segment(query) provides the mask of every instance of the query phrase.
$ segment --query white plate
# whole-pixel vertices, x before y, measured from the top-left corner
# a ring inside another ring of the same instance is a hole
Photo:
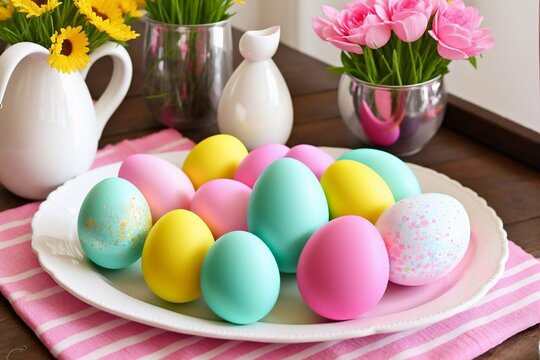
[[[44,269],[64,288],[78,298],[98,308],[125,318],[172,331],[217,338],[271,342],[307,342],[342,339],[404,330],[433,323],[449,317],[470,307],[485,295],[502,274],[508,255],[507,239],[500,220],[492,209],[474,192],[442,174],[416,165],[410,165],[420,182],[423,192],[438,192],[448,194],[459,200],[467,210],[471,221],[472,237],[466,256],[457,269],[440,281],[434,284],[418,287],[405,287],[391,285],[378,305],[358,319],[339,322],[330,322],[319,317],[309,310],[301,299],[296,287],[294,276],[288,275],[282,277],[282,286],[278,302],[270,314],[260,322],[245,326],[232,325],[218,319],[208,308],[202,299],[188,304],[171,304],[157,298],[145,285],[140,269],[140,261],[121,271],[104,270],[90,263],[83,255],[76,233],[76,220],[81,203],[89,190],[102,179],[116,175],[121,164],[117,163],[93,170],[67,182],[52,193],[41,205],[32,222],[32,247]],[[159,155],[178,165],[182,163],[187,153],[183,151]],[[338,157],[345,149],[325,148],[333,156]]]

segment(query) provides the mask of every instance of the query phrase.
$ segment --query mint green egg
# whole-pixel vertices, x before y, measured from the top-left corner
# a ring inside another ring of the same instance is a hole
[[[420,194],[421,190],[418,180],[412,170],[400,159],[394,155],[381,150],[366,148],[357,149],[351,150],[340,156],[338,160],[353,160],[361,163],[369,167],[380,175],[387,184],[391,191],[396,202],[407,197]]]
[[[82,249],[90,260],[100,266],[110,269],[121,269],[138,260],[141,256],[144,243],[147,235],[152,225],[152,219],[149,207],[141,192],[128,181],[120,178],[108,178],[97,183],[86,196],[81,206],[78,217],[77,226],[78,236]]]
[[[272,254],[262,240],[250,233],[243,231],[232,231],[219,238],[206,255],[201,270],[200,284],[204,300],[214,313],[225,320],[237,324],[248,324],[256,322],[266,316],[273,308],[278,298],[280,286],[280,276],[278,267]]]
[[[290,158],[283,158],[272,163],[260,176],[253,188],[248,207],[248,228],[250,232],[261,238],[270,249],[276,260],[280,271],[286,273],[296,273],[298,259],[305,244],[311,235],[320,227],[329,221],[329,211],[327,201],[323,190],[317,178],[307,166],[297,160]]]

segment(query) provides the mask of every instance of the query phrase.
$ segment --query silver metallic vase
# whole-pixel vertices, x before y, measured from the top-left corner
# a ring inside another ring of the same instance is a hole
[[[375,147],[402,156],[411,155],[420,151],[423,147],[435,134],[441,125],[446,108],[447,98],[442,76],[423,83],[403,86],[389,86],[377,85],[365,82],[347,75],[341,76],[338,92],[338,103],[341,115],[349,129],[368,146]]]

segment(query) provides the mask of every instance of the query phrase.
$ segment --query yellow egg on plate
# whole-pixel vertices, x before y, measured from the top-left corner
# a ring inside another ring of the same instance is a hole
[[[196,145],[190,152],[186,158],[184,163],[182,169],[188,176],[196,189],[211,180],[222,178],[232,179],[237,168],[244,158],[248,155],[248,151],[244,145],[240,140],[233,136],[225,134],[219,134],[207,138]]]
[[[385,210],[394,204],[394,199],[391,191],[381,176],[367,166],[352,160],[338,160],[327,168],[320,180],[328,202],[331,219],[346,215],[357,215],[365,218],[374,223]]]
[[[200,274],[202,263],[206,254],[214,243],[214,239],[210,230],[200,217],[190,211],[183,209],[178,209],[167,213],[156,222],[148,234],[142,253],[142,270],[145,282],[156,295],[165,300],[176,303],[182,303],[192,301],[199,297],[201,293],[200,284]]]

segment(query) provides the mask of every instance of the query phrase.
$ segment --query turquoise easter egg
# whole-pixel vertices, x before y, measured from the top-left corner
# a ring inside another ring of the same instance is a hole
[[[380,175],[386,183],[390,189],[396,202],[407,197],[420,194],[421,190],[418,180],[412,170],[399,158],[387,152],[375,149],[363,148],[351,150],[340,156],[338,160],[353,160],[361,163],[369,167]]]
[[[280,271],[286,273],[296,273],[298,259],[305,244],[313,232],[330,220],[327,201],[323,190],[317,178],[309,168],[298,160],[287,158],[283,158],[275,161],[261,174],[252,191],[248,207],[248,227],[249,231],[261,238],[270,249],[276,260]]]
[[[237,324],[249,324],[260,320],[272,310],[278,298],[280,286],[280,276],[278,267],[272,254],[263,241],[251,233],[243,231],[232,231],[220,237],[210,249],[205,258],[202,266],[200,283],[203,296],[205,301],[212,311],[225,320]]]
[[[147,235],[152,225],[152,219],[149,207],[141,192],[132,184],[128,181],[120,178],[108,178],[97,183],[86,196],[79,211],[77,225],[78,236],[82,249],[90,260],[100,266],[110,269],[118,269],[123,268],[138,260],[141,256],[144,243]]]

